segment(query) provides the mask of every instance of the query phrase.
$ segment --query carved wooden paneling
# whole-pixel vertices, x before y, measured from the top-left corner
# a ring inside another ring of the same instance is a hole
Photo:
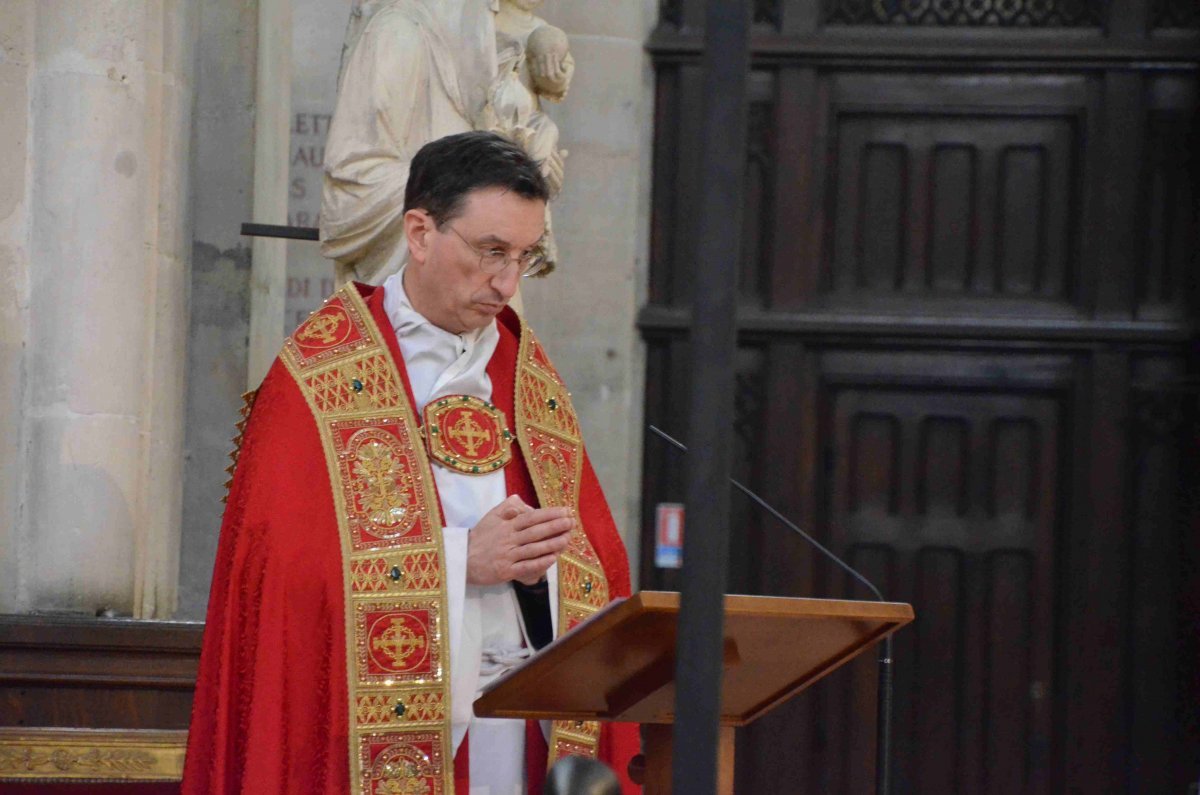
[[[1143,232],[1144,266],[1138,271],[1137,312],[1142,317],[1177,317],[1186,312],[1192,282],[1188,275],[1193,274],[1197,261],[1197,195],[1193,177],[1198,141],[1195,114],[1197,95],[1196,83],[1192,80],[1165,78],[1154,82],[1150,106],[1147,110],[1143,180],[1144,212]]]
[[[659,8],[659,14],[661,22],[678,26],[682,20],[682,10],[683,4],[682,0],[661,0]]]
[[[753,15],[752,19],[755,24],[759,24],[777,28],[780,26],[782,17],[782,0],[754,0]]]
[[[963,95],[964,81],[956,76],[902,81],[893,77],[853,75],[837,79],[833,91],[831,171],[828,187],[827,211],[831,234],[825,280],[826,289],[839,295],[872,294],[1024,298],[1070,303],[1080,234],[1081,107],[1062,101],[1082,99],[1083,84],[1073,77],[1050,83],[1030,79],[1025,102],[1044,100],[1047,106],[1035,118],[1012,106],[1013,80],[973,80],[969,97]]]
[[[997,27],[1023,28],[1038,27],[1101,27],[1105,24],[1107,4],[1104,0],[822,0],[822,18],[826,24],[859,25]]]
[[[203,625],[184,623],[32,616],[0,616],[0,726],[75,727],[130,729],[186,729],[189,721]]]
[[[777,20],[759,15],[753,46],[743,253],[740,268],[737,474],[816,536],[863,568],[888,597],[914,602],[918,621],[896,636],[895,793],[1185,792],[1200,768],[1200,723],[1187,708],[1200,700],[1200,489],[1197,260],[1199,4],[1191,0],[781,0]],[[649,43],[658,72],[650,295],[639,321],[648,341],[646,417],[686,436],[688,302],[696,231],[697,161],[704,106],[700,79],[704,0],[680,0],[677,24],[661,25]],[[876,668],[870,660],[846,668],[740,733],[736,776],[738,792],[856,793],[873,791]],[[734,496],[730,588],[748,593],[864,598],[868,596],[800,539]],[[645,447],[645,528],[651,528],[654,502],[682,498],[682,464],[648,436]],[[649,532],[642,545],[641,587],[678,587],[679,572],[655,570]]]
[[[1152,24],[1154,28],[1200,28],[1200,5],[1190,0],[1152,0]]]
[[[963,393],[955,374],[995,367],[1020,378],[1023,372],[1070,371],[1067,360],[987,361],[909,356],[900,372],[896,355],[840,354],[827,357],[830,478],[828,487],[830,540],[891,598],[912,602],[920,618],[911,634],[897,638],[899,726],[903,726],[897,761],[900,778],[911,792],[1050,792],[1046,750],[1052,734],[1055,551],[1065,496],[1052,487],[1061,480],[1063,396],[1000,391]],[[872,782],[858,771],[870,768],[870,711],[846,711],[843,706],[855,703],[853,682],[872,678],[871,661],[865,661],[827,695],[832,720],[842,722],[833,740],[850,759],[830,785],[837,791],[858,791]],[[839,573],[828,592],[849,591],[870,598]]]
[[[747,147],[741,264],[739,276],[739,292],[742,302],[759,305],[765,302],[768,289],[769,265],[771,254],[771,229],[774,211],[775,131],[775,115],[776,75],[770,71],[756,71],[751,74],[749,98]]]
[[[734,405],[731,466],[734,477],[754,488],[762,462],[761,450],[769,441],[766,432],[768,353],[763,346],[748,344],[737,347],[733,377]],[[680,340],[661,340],[648,345],[647,355],[649,372],[666,375],[647,385],[646,423],[660,428],[686,445],[688,440],[686,395],[690,379],[687,343]],[[644,522],[653,527],[655,506],[659,502],[682,502],[684,497],[684,479],[689,457],[655,435],[648,433],[644,447],[643,467],[658,473],[658,487],[654,501],[643,503]],[[730,588],[742,593],[756,593],[756,578],[751,573],[756,561],[753,543],[734,544],[731,550]],[[746,541],[759,532],[761,515],[743,499],[733,502],[734,521]],[[641,557],[644,572],[653,571],[654,537],[647,535],[642,538]],[[677,588],[678,572],[664,572],[664,588]]]
[[[1134,744],[1133,755],[1138,769],[1143,771],[1144,791],[1166,792],[1172,787],[1170,771],[1179,764],[1171,737],[1179,735],[1189,718],[1177,705],[1196,703],[1200,681],[1181,679],[1171,656],[1159,653],[1159,648],[1181,644],[1181,654],[1195,656],[1199,649],[1193,633],[1177,634],[1188,605],[1178,598],[1187,569],[1174,566],[1172,560],[1190,553],[1178,540],[1196,536],[1195,520],[1200,514],[1200,489],[1182,462],[1200,456],[1200,381],[1187,377],[1186,363],[1179,359],[1149,355],[1134,363],[1131,408],[1132,443],[1127,466],[1132,489],[1130,514],[1135,536],[1131,546],[1133,603],[1135,607],[1132,663]]]

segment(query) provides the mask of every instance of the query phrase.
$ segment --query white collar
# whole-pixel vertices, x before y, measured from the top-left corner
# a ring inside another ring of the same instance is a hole
[[[471,394],[490,401],[491,385],[486,373],[486,367],[499,341],[500,333],[495,319],[481,328],[457,334],[438,327],[413,307],[403,287],[403,268],[384,281],[384,310],[397,336],[397,341],[409,376],[414,398],[420,406],[442,394]]]
[[[429,331],[436,335],[443,335],[447,341],[455,340],[478,343],[486,336],[489,329],[495,330],[496,326],[495,318],[484,327],[459,334],[442,329],[424,316],[413,307],[403,285],[404,266],[385,280],[383,284],[384,292],[384,310],[398,336],[402,336],[426,325]]]

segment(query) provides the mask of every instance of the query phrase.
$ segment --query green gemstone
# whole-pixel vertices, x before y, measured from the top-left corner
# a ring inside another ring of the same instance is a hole
[[[402,717],[406,712],[407,708],[402,701],[397,701],[395,708],[395,713],[398,717]]]
[[[430,433],[434,435],[438,434],[438,428],[435,426],[430,428]]]
[[[470,397],[470,396],[465,395],[461,397],[461,401],[464,402],[469,402],[471,398]]]

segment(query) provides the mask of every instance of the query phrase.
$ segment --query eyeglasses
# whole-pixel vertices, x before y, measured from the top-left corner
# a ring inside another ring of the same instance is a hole
[[[534,276],[546,269],[547,261],[544,236],[529,250],[513,259],[504,249],[494,246],[481,250],[465,238],[447,222],[445,227],[450,229],[458,238],[480,257],[479,266],[485,273],[494,275],[502,272],[512,263],[517,264],[521,278]]]

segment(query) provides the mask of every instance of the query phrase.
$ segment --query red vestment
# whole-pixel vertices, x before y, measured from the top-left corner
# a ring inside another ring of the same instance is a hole
[[[183,780],[184,794],[261,793],[345,793],[350,791],[347,665],[343,560],[326,456],[310,409],[290,372],[277,359],[260,388],[245,432],[222,526],[212,585]],[[602,564],[612,598],[629,595],[630,583],[626,554],[592,467],[584,455],[578,511],[588,538]],[[500,341],[487,370],[493,385],[492,402],[513,418],[519,320],[511,309],[499,316]],[[638,791],[626,778],[627,761],[639,750],[635,726],[606,724],[600,737],[600,756],[616,769],[628,792]],[[383,288],[358,287],[408,388],[402,357],[383,307]],[[507,490],[534,506],[538,502],[526,464],[518,448],[505,470]],[[540,792],[545,764],[528,763],[531,792]]]

